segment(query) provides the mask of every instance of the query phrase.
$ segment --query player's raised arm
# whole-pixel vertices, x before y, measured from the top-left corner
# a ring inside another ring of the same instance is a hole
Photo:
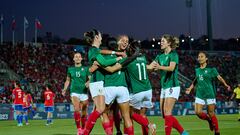
[[[231,88],[221,76],[222,75],[218,75],[217,77],[218,79],[227,89],[229,92],[231,89]]]

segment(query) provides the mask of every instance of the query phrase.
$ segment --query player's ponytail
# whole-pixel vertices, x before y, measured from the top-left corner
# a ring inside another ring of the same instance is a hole
[[[98,30],[94,29],[93,29],[92,30],[84,33],[84,39],[87,43],[91,45],[93,42],[96,35],[99,35],[100,32]]]

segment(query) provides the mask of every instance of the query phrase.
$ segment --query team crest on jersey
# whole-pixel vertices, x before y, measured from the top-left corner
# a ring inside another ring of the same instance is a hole
[[[207,72],[209,71],[205,70],[205,74],[209,73]]]
[[[84,71],[84,68],[80,69],[83,71]]]

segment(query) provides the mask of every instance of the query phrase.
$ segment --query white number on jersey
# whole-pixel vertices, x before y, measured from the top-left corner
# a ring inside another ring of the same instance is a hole
[[[76,72],[76,77],[80,77],[81,73],[80,75],[80,72]]]
[[[139,80],[144,80],[142,79],[146,80],[147,79],[146,74],[146,67],[145,63],[137,63],[136,65],[138,69],[139,76]],[[142,72],[143,70],[143,74]],[[141,71],[141,69],[142,69],[142,70]]]

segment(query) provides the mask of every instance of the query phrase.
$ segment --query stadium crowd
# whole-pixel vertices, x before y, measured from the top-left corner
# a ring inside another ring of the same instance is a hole
[[[29,45],[18,44],[14,46],[9,44],[1,46],[0,51],[0,60],[6,62],[11,70],[21,76],[21,81],[23,85],[25,90],[30,90],[33,95],[35,103],[39,103],[43,102],[43,86],[47,84],[51,84],[52,88],[55,92],[56,96],[55,102],[61,103],[66,102],[70,102],[70,95],[68,94],[65,99],[61,94],[61,90],[63,86],[65,80],[67,67],[71,65],[72,61],[71,54],[76,46],[72,45],[48,44],[43,44],[35,46],[29,44]],[[213,52],[215,51],[209,53],[209,58],[210,56],[212,66],[217,67],[217,69],[224,77],[231,87],[235,87],[237,84],[237,74],[238,65],[240,65],[240,56],[230,52]],[[180,51],[181,47],[178,51],[180,57],[180,61],[179,68],[180,73],[191,80],[193,80],[195,64],[197,63],[197,51],[181,50]],[[13,88],[12,81],[8,81],[7,85],[0,84],[1,91],[0,92],[0,103],[11,103],[11,93]],[[153,101],[159,101],[160,85],[158,81],[160,77],[158,73],[152,71],[149,75],[152,83],[153,91]],[[225,100],[233,93],[227,93],[222,85],[218,85],[217,92],[217,101]],[[179,101],[192,101],[193,94],[189,95],[184,94],[185,88],[191,84],[182,84],[181,86],[182,88],[180,96]],[[159,53],[160,49],[145,49],[146,56],[150,59],[154,59],[157,54]],[[82,52],[84,52],[84,60],[83,64],[87,66],[87,53],[89,48],[86,46],[80,47]]]

